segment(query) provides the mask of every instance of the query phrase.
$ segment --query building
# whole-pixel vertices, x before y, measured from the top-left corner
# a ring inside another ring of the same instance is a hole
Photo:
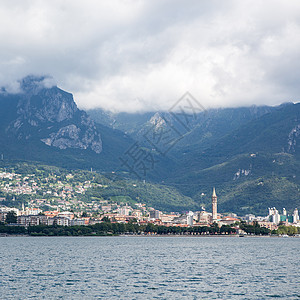
[[[212,222],[216,222],[217,220],[217,196],[216,194],[215,187],[213,188],[212,201]]]
[[[15,212],[15,213],[18,217],[20,214],[20,213],[19,209],[13,207],[9,207],[3,206],[4,207],[0,207],[0,212],[5,212],[7,213],[12,211]]]
[[[59,211],[45,211],[44,214],[45,215],[49,218],[53,218],[59,214]]]
[[[277,224],[271,223],[273,222],[265,221],[257,221],[257,222],[260,227],[264,227],[267,228],[271,230],[277,230],[278,228]]]
[[[150,212],[150,217],[149,215],[150,219],[160,219],[160,211],[158,210],[153,210],[151,211]]]
[[[296,207],[295,209],[292,216],[293,218],[293,223],[298,223],[299,221],[299,217],[298,210]]]
[[[269,219],[272,223],[277,224],[279,224],[281,220],[280,217],[280,215],[278,211],[274,206],[273,208],[269,208]]]
[[[268,217],[269,221],[277,225],[281,223],[285,223],[286,225],[294,223],[295,224],[297,224],[299,220],[298,209],[296,208],[293,213],[293,215],[288,215],[285,208],[283,208],[283,213],[281,216],[278,211],[274,206],[273,208],[269,208],[269,213]]]
[[[235,223],[241,221],[237,218],[228,216],[223,216],[221,220],[219,222],[219,226],[226,225],[231,225]]]
[[[293,216],[287,215],[280,215],[280,222],[285,222],[286,224],[291,223],[293,223]]]
[[[132,208],[126,205],[126,206],[121,207],[118,209],[119,213],[119,214],[128,216],[132,212]]]
[[[252,214],[246,214],[245,217],[242,218],[249,223],[250,222],[254,222],[252,221],[256,220],[256,216]]]
[[[28,226],[49,225],[48,224],[48,217],[44,215],[22,215],[17,217],[17,222],[19,225],[27,227]]]
[[[212,214],[203,210],[204,211],[197,212],[196,217],[196,218],[199,223],[203,223],[208,224],[212,218]]]
[[[70,219],[74,219],[74,214],[73,212],[65,211],[63,212],[59,212],[57,216],[61,217],[65,217]]]
[[[22,215],[28,215],[26,216],[33,215],[38,215],[43,212],[42,211],[42,210],[38,208],[26,208],[25,211],[22,211]]]
[[[161,214],[161,216],[160,216],[163,223],[172,223],[173,220],[177,217],[179,216],[176,214]]]
[[[63,226],[70,226],[71,224],[71,220],[69,219],[70,218],[57,216],[53,218],[54,220],[54,222],[52,222],[56,225]]]
[[[188,211],[190,212],[187,214],[187,225],[189,226],[193,226],[194,214],[192,211]]]
[[[184,213],[183,215],[181,215],[173,219],[172,223],[173,225],[178,224],[182,224],[187,225],[187,217]]]
[[[81,226],[85,225],[85,220],[83,219],[71,219],[70,224],[70,226]]]

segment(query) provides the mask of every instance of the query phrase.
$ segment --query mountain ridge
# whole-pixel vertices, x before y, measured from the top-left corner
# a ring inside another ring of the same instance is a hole
[[[219,199],[219,207],[222,212],[253,213],[263,213],[269,206],[280,205],[289,209],[300,205],[300,104],[286,103],[276,107],[260,106],[215,109],[204,111],[190,118],[190,129],[177,138],[181,126],[170,112],[158,112],[139,114],[109,114],[101,110],[83,112],[78,109],[72,95],[53,85],[48,85],[44,78],[28,77],[21,84],[23,93],[9,94],[2,89],[0,95],[0,152],[7,160],[34,161],[71,169],[92,169],[99,172],[129,178],[135,177],[132,173],[120,160],[126,153],[134,163],[138,157],[134,157],[132,151],[145,155],[153,156],[154,167],[145,174],[146,181],[174,188],[181,194],[191,199],[195,204],[194,208],[203,206],[210,210],[210,195],[212,187],[216,186]],[[166,131],[170,133],[169,140],[174,141],[166,151],[162,151],[150,140],[155,138],[161,143],[166,141],[163,135]]]
[[[78,109],[71,93],[66,92],[55,86],[45,87],[44,83],[45,77],[28,76],[22,80],[20,84],[22,91],[16,94],[10,94],[4,91],[0,95],[0,139],[2,146],[1,152],[6,158],[25,160],[48,162],[51,164],[55,163],[62,167],[89,168],[94,166],[105,169],[111,169],[110,163],[107,162],[107,157],[110,153],[106,150],[109,143],[111,146],[111,151],[120,156],[129,146],[133,141],[124,134],[97,124],[88,116],[86,112]],[[117,146],[115,141],[116,137],[120,142],[121,146]],[[103,137],[106,141],[106,145],[102,145]],[[105,137],[102,136],[101,130],[105,131]]]
[[[219,208],[223,211],[233,211],[243,214],[248,210],[249,213],[263,213],[269,206],[280,205],[291,210],[295,207],[300,205],[300,151],[299,147],[300,143],[299,135],[300,131],[300,103],[285,103],[275,107],[263,106],[259,107],[215,109],[199,115],[198,123],[171,149],[168,155],[174,163],[172,164],[167,177],[163,179],[166,184],[174,186],[184,194],[190,197],[202,206],[210,208],[210,200],[208,196],[212,187],[216,185],[219,197]],[[145,124],[149,124],[155,113],[146,116]]]

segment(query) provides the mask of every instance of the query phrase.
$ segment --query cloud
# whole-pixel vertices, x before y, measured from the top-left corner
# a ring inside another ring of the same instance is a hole
[[[39,1],[4,1],[0,5],[0,85],[10,87],[10,91],[18,90],[17,80],[29,74],[50,75],[54,77],[60,87],[73,93],[78,106],[85,109],[97,107],[115,111],[141,111],[167,109],[188,90],[206,107],[220,107],[259,104],[268,104],[272,105],[287,101],[299,101],[300,45],[300,4],[298,0],[234,1],[208,0],[204,1],[162,0],[148,1],[144,0],[76,1],[67,0]]]

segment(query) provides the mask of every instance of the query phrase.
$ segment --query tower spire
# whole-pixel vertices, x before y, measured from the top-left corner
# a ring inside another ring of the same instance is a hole
[[[213,192],[212,197],[217,197],[216,194],[215,187],[213,187]]]

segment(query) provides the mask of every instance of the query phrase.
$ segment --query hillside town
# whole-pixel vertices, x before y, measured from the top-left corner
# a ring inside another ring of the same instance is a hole
[[[248,214],[244,216],[238,216],[233,213],[224,215],[217,212],[217,197],[215,188],[213,188],[212,199],[212,213],[205,210],[193,212],[179,213],[178,212],[166,213],[147,206],[142,203],[136,203],[135,206],[124,203],[123,204],[103,202],[98,204],[94,203],[87,205],[91,210],[101,211],[100,214],[89,212],[89,213],[77,211],[77,212],[65,210],[66,207],[70,207],[71,201],[62,202],[54,206],[55,210],[44,211],[39,207],[46,202],[42,199],[29,202],[29,207],[22,206],[22,210],[12,207],[0,206],[0,222],[5,222],[8,214],[12,212],[16,215],[16,223],[11,225],[25,226],[50,225],[70,226],[92,225],[106,221],[118,223],[125,223],[134,222],[141,225],[150,223],[156,225],[185,227],[208,226],[215,224],[219,227],[224,226],[233,226],[239,233],[243,233],[238,226],[239,222],[243,221],[249,224],[257,224],[270,230],[277,230],[279,225],[300,227],[298,210],[296,207],[292,215],[288,215],[284,207],[281,215],[276,208],[269,208],[267,216],[256,216],[252,214]],[[79,187],[78,188],[84,189],[87,187]]]
[[[91,197],[87,201],[86,193],[93,188],[107,188],[109,184],[101,176],[101,183],[95,179],[95,175],[91,171],[83,175],[76,172],[70,173],[46,172],[39,169],[32,173],[19,173],[11,169],[0,168],[0,192],[11,197],[10,205],[4,205],[7,201],[7,197],[0,197],[0,222],[6,223],[8,214],[14,214],[15,222],[10,221],[11,225],[27,227],[41,225],[75,226],[92,225],[106,221],[114,223],[135,223],[141,225],[149,224],[165,226],[187,227],[212,226],[231,226],[238,232],[242,232],[239,227],[240,221],[249,224],[257,224],[270,230],[277,230],[279,225],[300,227],[298,211],[296,207],[292,214],[288,215],[284,207],[281,213],[274,207],[269,209],[267,216],[256,216],[250,213],[240,217],[234,213],[222,214],[218,212],[218,199],[215,188],[213,188],[211,198],[211,212],[206,211],[203,207],[201,211],[171,212],[161,211],[142,202],[129,203],[125,201],[114,201],[112,197],[108,199]],[[15,200],[16,196],[22,200],[21,207],[16,206],[21,203]]]

